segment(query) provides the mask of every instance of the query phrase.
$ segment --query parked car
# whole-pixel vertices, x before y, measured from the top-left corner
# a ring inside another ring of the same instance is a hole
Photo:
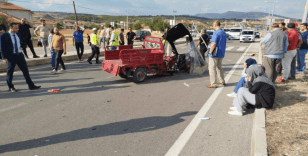
[[[243,30],[240,35],[240,42],[254,42],[255,40],[255,32],[252,30]]]
[[[209,37],[209,39],[211,39],[213,35],[214,31],[212,30],[207,30],[206,32]]]
[[[196,37],[197,36],[197,32],[195,30],[191,30],[189,31],[192,37]]]
[[[256,31],[255,32],[255,36],[256,38],[260,38],[261,36],[260,32]]]
[[[144,41],[145,37],[147,36],[151,36],[151,33],[149,31],[145,31],[144,30],[140,31],[137,31],[136,34],[137,37],[136,40]]]

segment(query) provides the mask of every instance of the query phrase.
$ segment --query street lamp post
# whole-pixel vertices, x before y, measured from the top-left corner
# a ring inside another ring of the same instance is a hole
[[[175,25],[175,15],[177,12],[178,11],[173,11],[174,15],[174,27]]]
[[[272,11],[271,22],[273,22],[273,17],[275,9],[275,3],[279,2],[276,0],[273,1],[275,2],[271,2],[265,1],[265,3],[273,3],[273,10]]]

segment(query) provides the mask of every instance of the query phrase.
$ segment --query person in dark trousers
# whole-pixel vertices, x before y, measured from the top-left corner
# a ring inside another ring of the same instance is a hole
[[[73,45],[75,45],[77,51],[78,59],[79,57],[79,62],[82,62],[82,56],[84,52],[84,47],[83,40],[84,42],[83,37],[84,29],[79,27],[78,25],[76,28],[76,31],[74,31],[73,36]],[[80,52],[81,50],[81,54]]]
[[[275,22],[271,23],[271,32],[270,32],[259,42],[265,44],[264,55],[263,59],[264,61],[263,65],[265,66],[267,77],[273,81],[271,82],[275,82],[279,72],[283,57],[287,53],[287,49],[289,44],[287,35],[282,31],[277,28],[279,28],[279,24]]]
[[[124,29],[121,29],[121,31],[119,35],[119,39],[120,39],[119,43],[120,45],[124,45],[125,44],[124,39]]]
[[[246,71],[248,76],[245,79],[247,83],[247,88],[245,87],[240,88],[233,102],[234,107],[229,108],[233,111],[229,111],[228,114],[241,116],[243,115],[242,111],[243,111],[242,107],[246,104],[250,104],[255,106],[255,108],[266,108],[271,109],[273,106],[275,102],[275,87],[271,79],[268,78],[264,70],[260,66],[256,65],[251,65]]]
[[[10,23],[10,26],[9,31],[1,35],[1,44],[0,42],[2,49],[2,57],[4,62],[7,63],[7,82],[9,89],[9,91],[13,92],[17,92],[17,91],[14,87],[13,82],[12,84],[14,70],[16,65],[18,65],[18,66],[22,72],[25,78],[27,83],[30,90],[36,90],[40,88],[42,86],[35,86],[30,77],[30,76],[26,61],[22,52],[22,47],[24,43],[22,37],[18,32],[18,24],[16,23]]]
[[[7,29],[5,25],[0,22],[0,44],[1,42],[1,35],[7,31]],[[1,51],[2,53],[1,48],[1,43],[0,45],[0,59],[2,59],[2,58]]]
[[[59,65],[60,63],[61,65],[61,70],[58,72],[64,72],[66,69],[64,63],[62,59],[62,54],[66,55],[66,42],[65,38],[61,33],[60,35],[59,30],[56,26],[54,29],[54,34],[52,40],[51,52],[53,49],[56,55],[56,61],[55,68],[52,72],[53,74],[57,73]]]
[[[134,41],[137,37],[135,33],[131,31],[133,30],[131,29],[133,28],[129,27],[129,32],[128,32],[126,37],[127,39],[127,44],[129,45],[133,45]]]
[[[205,54],[207,51],[207,47],[209,43],[209,38],[206,32],[206,29],[203,29],[202,32],[201,38],[200,36],[198,43],[197,44],[198,47],[200,44],[200,51],[202,55],[203,59],[205,59]]]
[[[26,51],[27,46],[29,47],[33,55],[33,58],[39,58],[36,54],[33,47],[33,43],[31,37],[30,28],[33,28],[33,26],[30,22],[29,24],[25,18],[23,18],[22,17],[21,22],[19,25],[19,32],[22,36],[23,40],[24,40],[25,44],[23,47],[23,52],[26,58],[29,59],[28,55],[27,54],[27,49]]]
[[[96,58],[96,64],[97,64],[101,63],[99,61],[100,47],[99,40],[97,34],[97,28],[93,28],[92,30],[93,32],[90,37],[91,41],[91,43],[92,55],[88,58],[87,62],[90,64],[92,64],[92,62],[91,62],[95,55],[97,55]]]

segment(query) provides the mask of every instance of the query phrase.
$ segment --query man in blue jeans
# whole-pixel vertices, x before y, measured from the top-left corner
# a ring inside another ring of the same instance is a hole
[[[301,24],[300,25],[300,29],[303,43],[301,45],[297,55],[297,60],[298,64],[297,69],[297,73],[304,73],[306,68],[305,57],[307,53],[308,49],[308,43],[307,45],[308,39],[308,34],[307,27],[307,23],[303,23]]]
[[[83,35],[84,29],[79,27],[80,26],[76,26],[76,31],[74,31],[73,36],[73,45],[75,45],[77,52],[77,53],[79,60],[77,61],[82,62],[82,56],[84,52]],[[80,52],[81,50],[81,54]]]

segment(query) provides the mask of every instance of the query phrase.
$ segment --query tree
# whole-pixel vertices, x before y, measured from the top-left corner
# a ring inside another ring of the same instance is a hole
[[[106,22],[106,27],[109,27],[110,23],[111,22]]]
[[[1,16],[0,17],[0,24],[4,24],[8,30],[9,26],[8,22],[5,17]]]
[[[134,30],[141,30],[142,26],[141,28],[141,23],[139,22],[134,25]]]
[[[170,26],[169,23],[163,21],[160,16],[156,16],[158,17],[155,17],[153,21],[149,26],[152,30],[160,31],[164,31],[164,29],[168,28]]]
[[[64,25],[63,21],[59,21],[61,22],[57,22],[56,27],[59,29],[63,28],[62,29],[64,28]]]
[[[99,29],[100,27],[100,25],[91,24],[90,27],[91,29],[95,28]]]

